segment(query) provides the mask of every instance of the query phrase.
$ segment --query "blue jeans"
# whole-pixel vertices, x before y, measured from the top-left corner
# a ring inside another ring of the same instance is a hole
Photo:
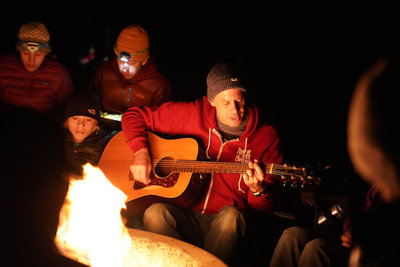
[[[195,213],[189,209],[183,209],[172,204],[161,202],[153,204],[145,211],[143,219],[143,228],[144,230],[172,237],[195,245],[202,248],[216,256],[228,264],[234,261],[234,256],[240,242],[245,234],[246,222],[244,216],[240,210],[233,206],[226,206],[217,213],[212,215]]]
[[[294,226],[284,230],[277,244],[270,262],[270,267],[279,267],[283,266],[288,267],[293,266],[301,266],[314,267],[318,266],[322,267],[331,266],[347,266],[349,249],[340,245],[340,237],[333,239],[316,236],[312,230],[302,227]]]

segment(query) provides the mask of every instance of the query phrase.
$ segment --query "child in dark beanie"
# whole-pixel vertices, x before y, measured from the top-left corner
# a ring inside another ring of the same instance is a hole
[[[95,166],[97,165],[104,149],[108,142],[116,132],[108,132],[99,126],[100,112],[100,104],[99,100],[95,94],[89,91],[79,91],[70,96],[66,106],[65,115],[64,128],[66,129],[65,134],[65,147],[67,160],[72,170],[78,174],[81,174],[82,170],[82,165],[89,163]]]

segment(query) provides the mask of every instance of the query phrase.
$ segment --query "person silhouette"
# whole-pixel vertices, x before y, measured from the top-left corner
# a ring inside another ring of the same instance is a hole
[[[3,250],[6,257],[2,257],[1,262],[8,266],[85,266],[61,255],[55,245],[54,240],[58,226],[59,214],[67,192],[69,183],[68,178],[68,170],[65,158],[62,128],[56,120],[47,115],[37,113],[29,109],[4,104],[0,106],[2,127],[0,144],[5,154],[1,161],[0,171],[3,182],[1,196],[5,211],[3,221],[5,244]]]

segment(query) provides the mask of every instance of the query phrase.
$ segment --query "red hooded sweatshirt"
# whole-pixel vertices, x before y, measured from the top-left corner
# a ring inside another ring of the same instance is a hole
[[[147,146],[147,131],[150,130],[156,133],[168,135],[195,137],[204,148],[208,158],[214,161],[247,163],[256,159],[264,163],[282,163],[282,155],[279,144],[279,138],[277,132],[271,125],[259,123],[258,113],[255,106],[248,107],[249,120],[246,129],[240,138],[231,140],[224,143],[217,127],[216,112],[205,96],[201,99],[191,102],[168,102],[158,107],[132,107],[125,112],[122,118],[122,129],[129,147],[134,152]],[[199,197],[190,207],[193,211],[208,214],[216,214],[223,206],[232,205],[244,210],[250,208],[262,212],[270,213],[273,209],[272,193],[268,191],[272,187],[267,187],[267,193],[261,197],[255,197],[244,182],[241,174],[225,173],[214,173]],[[265,181],[270,184],[275,180],[270,175],[266,175]]]

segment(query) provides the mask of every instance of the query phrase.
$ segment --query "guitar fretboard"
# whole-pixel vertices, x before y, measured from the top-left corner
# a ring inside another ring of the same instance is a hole
[[[165,158],[160,161],[156,163],[155,168],[156,172],[167,173],[241,173],[247,170],[249,166],[248,163],[226,162],[201,161],[187,160],[177,160]],[[287,174],[287,167],[277,164],[266,164],[265,169],[266,173],[279,175],[283,174]],[[280,165],[283,170],[281,173]]]
[[[243,172],[248,168],[248,164],[244,163],[238,163],[216,162],[198,161],[182,160],[178,160],[173,168],[174,172],[178,172],[201,173],[239,173]]]

